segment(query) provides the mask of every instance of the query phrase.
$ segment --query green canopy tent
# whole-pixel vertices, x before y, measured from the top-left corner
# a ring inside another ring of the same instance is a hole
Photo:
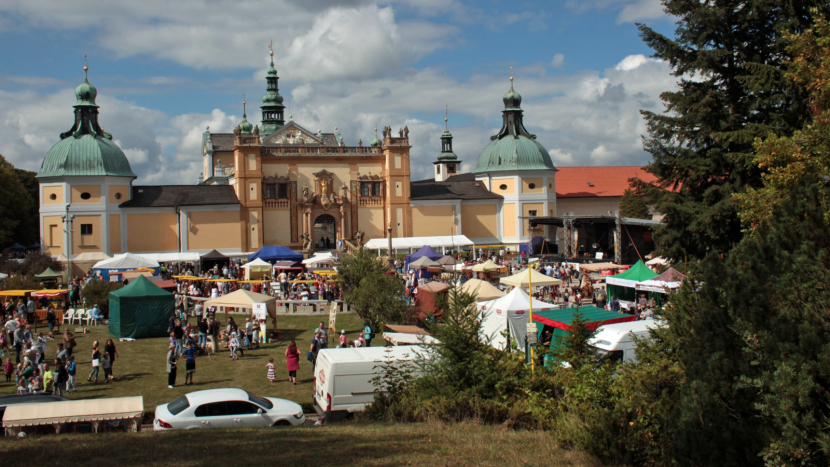
[[[582,314],[582,318],[587,328],[592,330],[603,325],[635,321],[637,316],[609,311],[593,306],[585,306],[577,308],[569,308],[534,312],[533,320],[543,325],[538,330],[539,343],[543,343],[545,331],[552,331],[549,348],[556,351],[561,340],[566,337],[569,332],[577,310]],[[545,366],[550,365],[551,359],[545,356]]]
[[[109,333],[116,338],[130,338],[135,339],[167,336],[168,320],[174,310],[174,295],[158,287],[144,276],[139,276],[134,279],[128,285],[109,294]]]
[[[652,279],[659,275],[650,269],[640,260],[625,272],[612,276],[606,277],[607,291],[609,298],[615,296],[620,300],[635,301],[637,297],[636,285],[640,282]]]
[[[57,280],[62,278],[63,276],[62,274],[54,271],[49,266],[45,271],[39,274],[35,274],[35,278],[46,280]]]

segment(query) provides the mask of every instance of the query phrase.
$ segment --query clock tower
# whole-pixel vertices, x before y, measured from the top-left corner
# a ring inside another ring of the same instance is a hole
[[[460,161],[457,156],[453,153],[452,146],[452,135],[449,131],[447,125],[448,118],[445,115],[445,130],[441,136],[442,146],[442,151],[435,162],[435,181],[438,182],[446,181],[450,177],[457,174],[459,169]]]

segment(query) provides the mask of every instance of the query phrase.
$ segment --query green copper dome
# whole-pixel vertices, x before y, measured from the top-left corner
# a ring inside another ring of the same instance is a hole
[[[285,122],[284,117],[284,112],[283,97],[279,93],[278,83],[279,79],[277,71],[274,65],[273,56],[273,50],[270,51],[271,57],[270,66],[267,72],[266,80],[267,84],[266,94],[262,98],[262,103],[261,134],[265,135],[269,135],[273,133],[283,126]]]
[[[250,134],[252,133],[253,125],[245,118],[238,126],[238,127],[241,131],[242,134]]]
[[[491,141],[484,149],[480,155],[473,173],[479,173],[499,171],[534,170],[556,170],[548,152],[536,139],[536,135],[531,134],[524,128],[521,106],[521,95],[513,89],[511,76],[511,89],[504,95],[503,100],[505,107],[503,111],[503,125],[499,133],[491,137]]]
[[[136,178],[124,153],[112,140],[112,135],[103,131],[98,122],[98,107],[95,103],[97,89],[86,80],[76,88],[75,123],[70,130],[60,135],[61,140],[47,152],[37,178],[72,176],[114,176]]]
[[[438,162],[453,161],[458,161],[457,155],[453,153],[452,146],[452,134],[446,128],[441,137],[442,143],[442,151],[437,158]]]

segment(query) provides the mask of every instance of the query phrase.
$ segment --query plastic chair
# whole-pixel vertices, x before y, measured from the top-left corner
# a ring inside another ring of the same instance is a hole
[[[74,320],[79,324],[83,324],[83,320],[85,312],[85,310],[83,309],[78,309],[75,311]]]
[[[74,317],[75,309],[70,308],[66,310],[63,316],[63,323],[65,323],[72,324]]]
[[[93,323],[98,326],[98,319],[94,318],[92,314],[92,309],[88,309],[85,314],[85,315],[84,319],[86,319],[88,325],[94,324]]]

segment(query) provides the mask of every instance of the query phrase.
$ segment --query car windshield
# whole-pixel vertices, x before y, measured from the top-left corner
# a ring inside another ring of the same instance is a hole
[[[250,401],[256,404],[265,408],[269,409],[273,408],[273,403],[268,400],[262,397],[254,395],[250,393],[247,393]]]
[[[172,415],[176,415],[189,407],[190,405],[189,401],[186,396],[182,396],[167,405],[167,409]]]

